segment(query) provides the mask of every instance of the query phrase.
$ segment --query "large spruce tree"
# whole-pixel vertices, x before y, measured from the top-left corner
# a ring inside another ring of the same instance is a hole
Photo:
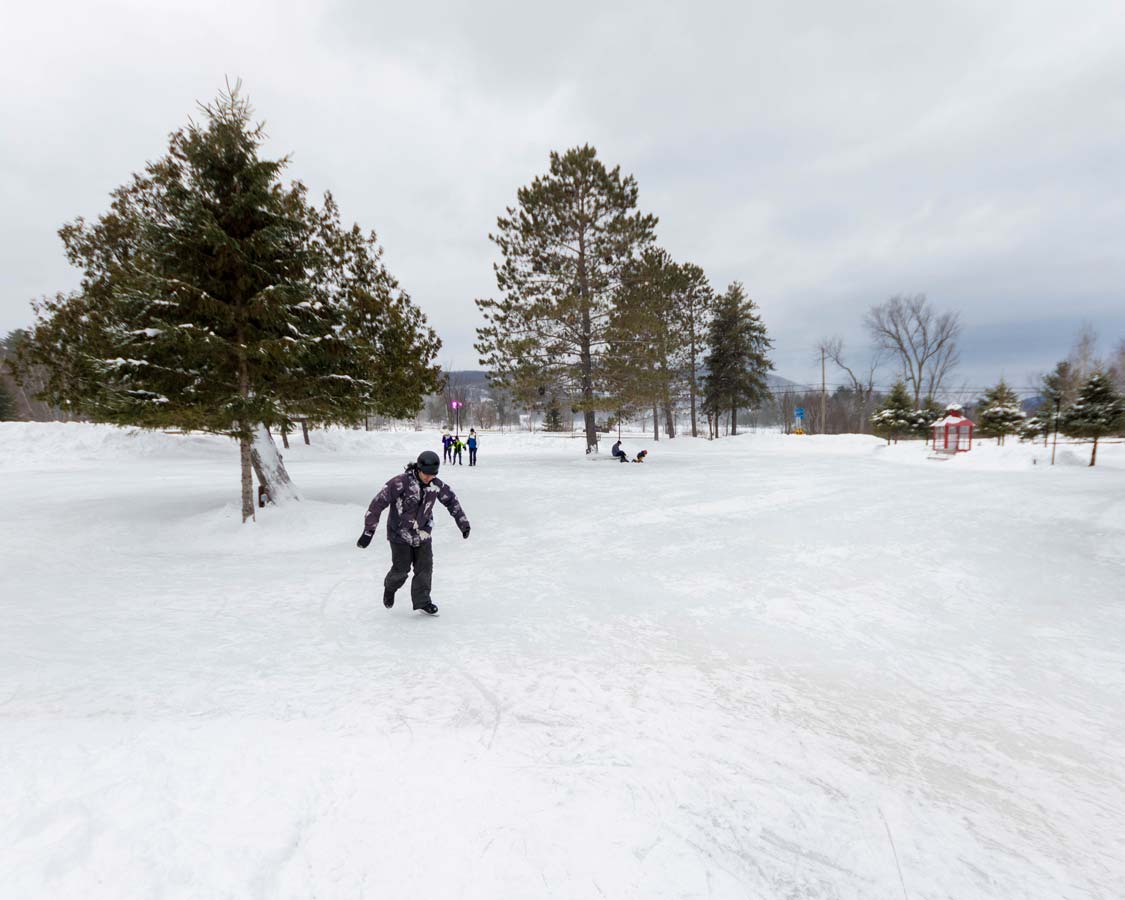
[[[1095,466],[1099,439],[1125,433],[1125,398],[1118,392],[1109,376],[1101,372],[1094,372],[1081,387],[1075,403],[1063,411],[1060,420],[1060,428],[1065,435],[1093,440],[1093,446],[1089,466]]]
[[[342,228],[330,196],[321,210],[309,203],[304,185],[280,181],[287,159],[262,160],[263,125],[253,123],[251,107],[235,87],[202,108],[202,120],[172,134],[168,153],[114,192],[110,211],[91,224],[80,219],[60,230],[69,260],[83,272],[79,291],[37,303],[38,322],[20,358],[21,369],[39,364],[49,370],[47,396],[98,421],[137,426],[199,429],[234,436],[240,446],[243,519],[253,517],[252,467],[269,482],[281,467],[267,429],[299,417],[319,422],[354,422],[369,410],[418,408],[425,393],[437,387],[436,338],[383,268],[374,236]],[[268,486],[276,496],[286,488],[285,475]]]
[[[477,299],[486,324],[478,329],[477,349],[493,383],[511,390],[520,399],[547,398],[557,391],[584,414],[587,452],[597,446],[595,410],[607,407],[603,353],[613,297],[620,286],[624,267],[651,243],[657,218],[637,212],[638,187],[634,178],[622,175],[619,167],[607,169],[590,145],[551,154],[549,172],[517,192],[517,205],[498,218],[496,233],[490,236],[504,258],[495,268],[501,299]]]
[[[714,414],[729,409],[731,413],[731,435],[737,434],[737,410],[741,407],[755,406],[769,396],[767,375],[772,366],[767,354],[772,345],[754,302],[746,296],[743,284],[734,281],[717,299],[708,331],[709,353],[705,360],[707,372],[704,384],[704,409]]]

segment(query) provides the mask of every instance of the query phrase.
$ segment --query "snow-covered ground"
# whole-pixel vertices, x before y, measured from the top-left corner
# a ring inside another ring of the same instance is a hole
[[[354,547],[366,505],[380,484],[438,438],[435,434],[320,432],[285,455],[305,501],[239,524],[237,452],[228,441],[79,426],[0,425],[0,896],[14,898],[583,898],[1121,898],[1125,893],[1125,446],[1107,446],[1088,470],[1088,448],[1063,448],[1053,469],[1043,448],[978,446],[969,456],[937,463],[915,444],[887,447],[875,439],[750,435],[718,441],[627,439],[626,447],[652,451],[645,466],[584,458],[580,441],[540,435],[485,435],[478,468],[445,472],[474,525],[466,542],[439,508],[435,549],[436,620],[410,611],[406,593],[389,613],[378,600],[389,554],[382,534],[365,552]]]

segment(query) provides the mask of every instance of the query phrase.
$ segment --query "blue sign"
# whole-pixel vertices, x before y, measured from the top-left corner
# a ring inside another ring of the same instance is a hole
[[[795,409],[795,417],[798,419],[803,419],[805,414],[805,410],[802,406]]]

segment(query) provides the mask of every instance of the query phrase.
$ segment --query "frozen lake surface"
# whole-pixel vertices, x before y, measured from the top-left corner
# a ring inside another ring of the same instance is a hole
[[[803,438],[760,433],[715,441],[626,439],[627,450],[650,449],[645,466],[584,458],[581,440],[529,434],[483,435],[478,468],[443,469],[473,524],[466,542],[440,506],[435,534],[434,619],[412,612],[406,591],[389,613],[379,602],[389,554],[382,530],[367,551],[355,548],[367,502],[418,451],[437,446],[437,433],[313,432],[313,447],[295,444],[285,460],[305,500],[239,524],[237,448],[221,438],[140,434],[96,426],[0,424],[0,798],[0,895],[15,898],[489,898],[1121,898],[1125,881],[1125,446],[1105,446],[1088,470],[1088,448],[1064,448],[1054,469],[1042,447],[980,445],[966,457],[936,463],[919,448],[855,436]]]

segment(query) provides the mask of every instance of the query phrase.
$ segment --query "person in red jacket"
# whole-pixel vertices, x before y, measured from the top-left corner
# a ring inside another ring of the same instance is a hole
[[[433,556],[432,548],[433,510],[437,501],[445,505],[466,540],[469,536],[470,524],[452,489],[436,477],[441,462],[433,451],[423,451],[415,462],[408,465],[404,473],[389,480],[372,501],[366,514],[364,531],[357,541],[357,547],[365,548],[370,544],[383,511],[389,509],[387,535],[392,554],[392,567],[384,579],[384,607],[393,608],[395,592],[405,583],[413,566],[411,594],[413,608],[431,615],[439,613],[431,598]]]

